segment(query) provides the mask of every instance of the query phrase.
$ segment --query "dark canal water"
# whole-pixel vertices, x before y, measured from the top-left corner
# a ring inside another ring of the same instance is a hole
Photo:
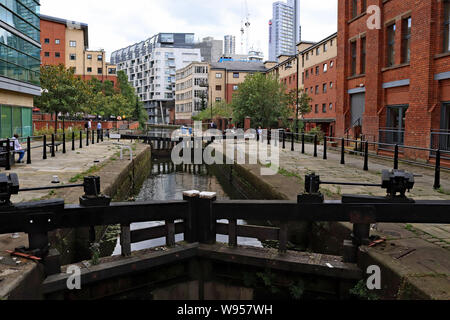
[[[156,200],[183,200],[182,191],[194,190],[216,192],[218,200],[238,199],[243,197],[236,193],[230,195],[225,192],[223,187],[215,176],[211,174],[206,166],[201,166],[199,171],[197,168],[196,173],[187,171],[177,170],[173,172],[169,172],[168,168],[172,167],[170,160],[153,160],[152,167],[152,171],[149,177],[144,183],[139,194],[136,198],[137,202]],[[132,244],[132,251],[141,250],[165,245],[165,238],[162,238],[153,240]],[[131,225],[131,230],[136,230],[148,228],[165,224],[162,220],[161,222],[156,222],[136,223]],[[243,238],[239,237],[237,243],[244,245],[262,247],[261,243],[258,239]],[[217,242],[228,243],[228,236],[223,236],[217,235]],[[120,240],[119,238],[113,255],[121,255]],[[176,241],[183,241],[183,235],[176,235]],[[245,224],[245,221],[238,221],[239,224]],[[227,223],[227,220],[219,222]],[[230,190],[228,185],[226,189]]]

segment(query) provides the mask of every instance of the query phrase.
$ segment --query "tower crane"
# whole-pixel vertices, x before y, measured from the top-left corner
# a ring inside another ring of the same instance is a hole
[[[241,52],[245,54],[249,53],[248,52],[249,42],[250,41],[249,32],[251,24],[250,21],[250,15],[248,7],[248,3],[247,0],[243,0],[242,3],[242,8],[243,14],[241,22]],[[245,46],[245,52],[244,49],[244,40],[246,43]],[[245,41],[244,39],[246,35],[246,37]]]

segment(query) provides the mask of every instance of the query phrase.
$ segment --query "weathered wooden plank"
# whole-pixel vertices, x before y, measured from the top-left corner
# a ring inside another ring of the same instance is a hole
[[[136,243],[166,237],[167,235],[167,226],[165,225],[158,226],[144,229],[136,230],[131,232],[131,243]],[[174,234],[180,234],[184,233],[184,223],[180,222],[173,225],[175,226]]]
[[[228,227],[229,233],[229,246],[234,247],[236,247],[238,244],[238,239],[237,224],[237,220],[235,219],[231,219],[230,218]]]
[[[121,250],[122,256],[127,257],[131,255],[131,241],[130,224],[123,224],[125,225],[121,225],[121,233],[120,238]]]
[[[278,228],[260,226],[246,225],[237,225],[236,229],[237,231],[237,236],[242,237],[250,238],[254,238],[258,239],[262,241],[269,240],[279,240],[279,233],[280,229]],[[217,234],[225,235],[229,235],[229,225],[224,223],[217,223]]]

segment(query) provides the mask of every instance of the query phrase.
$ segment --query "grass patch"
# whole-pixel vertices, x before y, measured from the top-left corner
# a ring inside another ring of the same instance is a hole
[[[438,193],[446,195],[450,195],[450,192],[445,190],[441,187],[435,191],[439,192]]]
[[[91,168],[84,172],[76,175],[69,180],[70,183],[75,183],[79,181],[82,181],[86,176],[90,176],[99,171],[106,165],[104,164],[100,165],[95,165],[91,167]]]

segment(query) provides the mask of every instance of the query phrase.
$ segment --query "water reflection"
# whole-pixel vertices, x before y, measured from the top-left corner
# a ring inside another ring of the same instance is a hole
[[[229,198],[218,181],[217,178],[209,174],[206,166],[198,166],[194,167],[184,166],[175,166],[170,162],[167,161],[163,162],[155,162],[152,167],[152,174],[145,182],[136,200],[138,202],[154,200],[183,200],[182,191],[193,190],[217,192],[217,200],[228,200]],[[161,238],[148,241],[132,244],[132,250],[135,251],[165,245],[165,238]],[[165,224],[163,222],[154,222],[136,223],[131,225],[131,230],[136,230],[149,228]],[[238,237],[238,244],[242,245],[262,247],[261,242],[256,239]],[[217,242],[228,243],[228,236],[217,235]],[[119,238],[113,255],[121,255],[120,239]],[[176,236],[176,241],[183,241],[185,237],[181,234]],[[228,223],[228,220],[222,220],[218,222]],[[245,221],[238,221],[238,224],[245,224]]]

